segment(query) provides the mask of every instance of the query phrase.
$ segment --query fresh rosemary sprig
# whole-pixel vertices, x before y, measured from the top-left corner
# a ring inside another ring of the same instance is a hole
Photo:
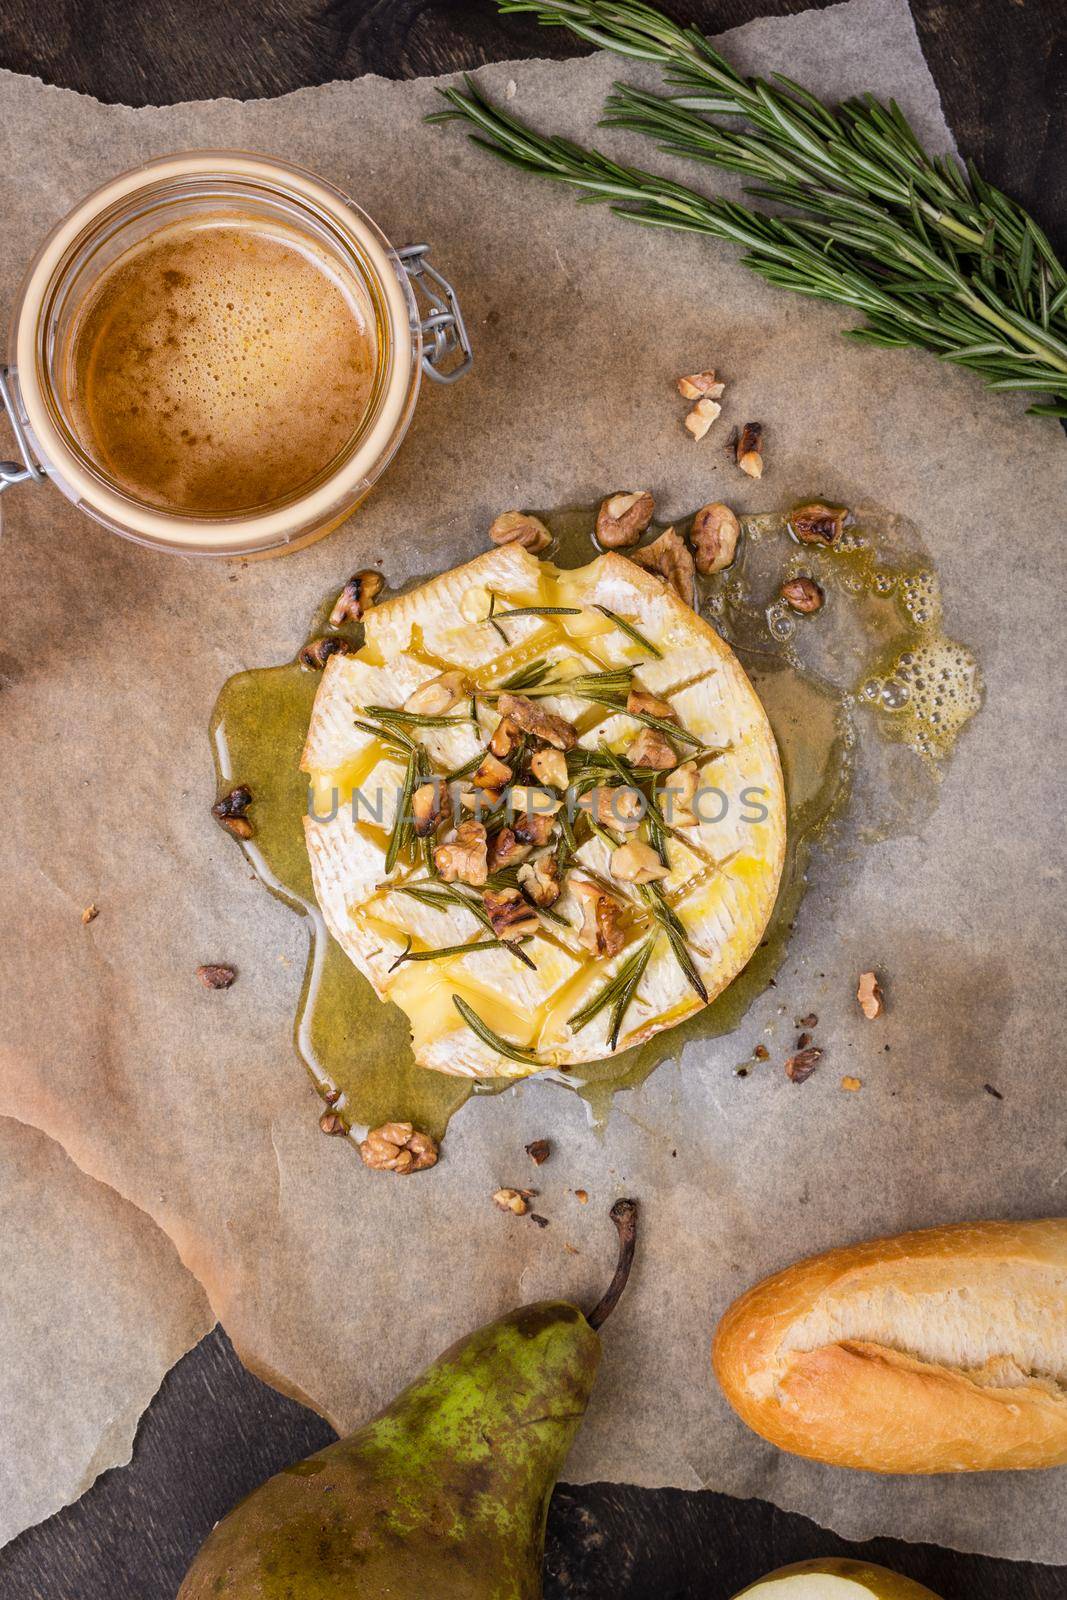
[[[496,596],[495,592],[490,591],[490,596],[488,614],[486,618],[506,647],[510,648],[511,642],[506,632],[495,618]]]
[[[500,620],[527,616],[548,617],[562,615],[581,615],[581,608],[553,606],[526,606],[495,613]]]
[[[359,718],[353,718],[353,724],[357,728],[385,744],[391,749],[406,756],[415,746],[414,741],[398,729],[390,729],[377,724],[373,724]]]
[[[606,606],[596,603],[593,607],[601,613],[640,647],[656,659],[662,659],[662,652],[650,641],[645,638],[636,627],[624,618]]]
[[[435,961],[457,955],[494,948],[504,948],[513,953],[517,953],[517,945],[528,942],[531,936],[527,935],[515,941],[509,941],[496,937],[458,944],[417,952],[412,949],[412,940],[408,937],[404,951],[394,960],[388,970],[392,972],[402,964],[411,961]]]
[[[668,738],[696,748],[702,748],[702,742],[699,738],[672,721],[649,714],[627,709],[626,698],[592,689],[587,689],[581,692],[580,697],[619,713],[623,713],[642,724],[660,731]]]
[[[744,263],[773,284],[851,307],[865,318],[864,326],[847,330],[850,337],[890,347],[918,346],[975,371],[994,389],[1034,391],[1051,397],[1030,410],[1067,417],[1067,271],[1034,218],[968,168],[966,174],[952,158],[928,156],[895,102],[886,107],[870,96],[830,109],[788,78],[749,79],[736,72],[695,28],[682,28],[639,0],[497,0],[503,12],[534,12],[546,26],[565,26],[580,37],[624,55],[660,63],[678,94],[665,98],[619,85],[607,105],[606,123],[645,133],[666,149],[758,179],[755,195],[788,207],[792,215],[779,216],[699,192],[560,138],[544,138],[488,102],[475,85],[442,91],[450,106],[433,120],[461,118],[474,126],[473,140],[518,167],[578,188],[634,222],[729,239],[745,248]]]
[[[624,1015],[635,995],[651,956],[655,940],[653,935],[626,959],[615,975],[598,990],[591,999],[567,1020],[573,1033],[579,1032],[608,1006],[612,1007],[609,1035],[609,1049],[615,1050]]]
[[[494,1031],[473,1009],[461,996],[452,995],[453,1004],[467,1025],[483,1042],[503,1056],[521,1064],[540,1065],[541,1059],[537,1051],[519,1045],[505,1039]]]
[[[686,932],[682,923],[665,899],[658,884],[653,883],[637,886],[640,896],[656,921],[666,933],[673,954],[688,982],[704,1003],[708,1002],[708,994],[690,953]]]
[[[496,692],[505,691],[516,692],[534,687],[543,681],[552,669],[552,664],[543,658],[539,658],[519,668],[498,684]],[[485,699],[485,691],[480,691],[481,697]]]
[[[385,859],[384,870],[386,877],[390,874],[413,832],[413,822],[411,814],[411,801],[418,780],[428,774],[428,762],[422,747],[414,746],[408,753],[403,786],[398,799],[396,811],[389,837]]]

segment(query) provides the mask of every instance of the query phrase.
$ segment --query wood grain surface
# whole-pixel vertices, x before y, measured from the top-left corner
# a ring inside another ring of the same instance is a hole
[[[129,0],[4,0],[0,7],[0,66],[111,101],[137,105],[225,95],[248,99],[369,72],[401,77],[472,67],[492,59],[579,54],[570,37],[520,18],[500,18],[487,0]],[[0,1595],[5,1600],[171,1600],[191,1557],[214,1522],[265,1477],[334,1437],[324,1421],[261,1384],[241,1367],[223,1333],[215,1331],[173,1369],[142,1421],[132,1465],[108,1473],[79,1501],[0,1551]],[[545,1595],[558,1600],[723,1600],[774,1566],[818,1554],[856,1552],[915,1577],[949,1600],[1066,1600],[1067,1570],[969,1556],[885,1539],[854,1547],[800,1517],[716,1494],[597,1485],[556,1490],[550,1516]],[[1067,250],[1067,0],[910,0],[919,34],[960,149],[977,160],[986,177],[1028,204],[1064,254]],[[806,0],[689,0],[684,8],[672,0],[667,9],[714,32],[757,16],[802,11]]]

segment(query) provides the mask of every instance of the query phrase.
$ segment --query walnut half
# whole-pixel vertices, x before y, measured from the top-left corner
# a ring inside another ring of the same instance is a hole
[[[445,882],[461,881],[477,887],[484,885],[488,877],[487,836],[484,824],[475,820],[467,820],[457,828],[454,839],[437,847],[434,852],[434,860],[438,873]]]
[[[651,522],[655,507],[652,495],[647,491],[617,493],[607,498],[601,503],[596,520],[596,538],[605,549],[626,548],[636,544]]]
[[[509,718],[517,727],[559,750],[568,751],[577,744],[578,736],[574,727],[561,717],[546,711],[533,700],[523,695],[504,693],[499,696],[497,708],[502,718]]]
[[[348,621],[358,622],[363,620],[366,612],[374,603],[384,584],[384,578],[380,572],[368,569],[358,572],[348,579],[329,616],[330,626],[337,627]]]
[[[536,913],[517,889],[507,888],[498,891],[488,890],[483,894],[483,901],[494,933],[499,939],[512,940],[537,933],[539,926],[539,920]]]
[[[702,575],[711,575],[727,568],[734,561],[741,529],[739,521],[732,509],[723,503],[716,502],[705,505],[694,515],[690,529],[690,539],[695,555],[696,568]]]
[[[489,530],[489,537],[492,543],[498,546],[516,543],[536,555],[548,548],[552,541],[552,535],[543,522],[535,516],[514,510],[502,513],[493,522]]]
[[[684,603],[692,607],[695,601],[695,569],[693,555],[674,528],[670,527],[650,544],[633,552],[630,557],[638,566],[657,575],[677,593]]]
[[[363,1163],[374,1170],[388,1170],[405,1175],[432,1167],[438,1161],[438,1147],[433,1139],[407,1122],[390,1122],[371,1130],[358,1147]]]
[[[581,908],[583,921],[578,940],[586,950],[598,957],[611,957],[618,953],[625,945],[625,936],[620,925],[623,908],[621,904],[597,885],[583,879],[573,883],[574,892]]]

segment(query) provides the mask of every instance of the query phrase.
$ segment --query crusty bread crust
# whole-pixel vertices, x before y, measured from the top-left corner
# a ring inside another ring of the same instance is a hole
[[[884,1473],[927,1473],[1048,1467],[1067,1463],[1067,1219],[950,1225],[868,1242],[804,1260],[754,1286],[725,1312],[714,1338],[713,1363],[720,1385],[734,1409],[754,1431],[792,1453],[833,1464]]]

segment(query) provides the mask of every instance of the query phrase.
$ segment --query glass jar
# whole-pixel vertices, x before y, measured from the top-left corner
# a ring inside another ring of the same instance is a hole
[[[0,369],[0,396],[13,427],[21,461],[0,463],[0,488],[48,477],[76,505],[109,528],[144,545],[186,554],[250,555],[299,547],[335,528],[365,496],[391,460],[409,426],[423,375],[450,383],[467,371],[473,359],[455,292],[428,262],[426,245],[395,249],[371,219],[344,193],[310,173],[266,157],[237,152],[204,151],[164,157],[115,178],[80,203],[49,235],[29,268],[14,307],[7,369]],[[136,497],[102,466],[74,425],[73,328],[105,272],[126,253],[164,229],[222,213],[281,227],[301,236],[358,290],[373,343],[373,378],[365,411],[333,460],[289,496],[246,512],[219,514],[162,509]]]

